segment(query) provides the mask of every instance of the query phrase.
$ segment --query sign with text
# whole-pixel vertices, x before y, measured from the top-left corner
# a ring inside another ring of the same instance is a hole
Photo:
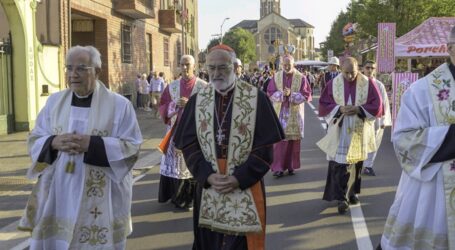
[[[378,35],[377,60],[377,73],[390,73],[394,71],[395,67],[395,54],[394,50],[396,31],[396,23],[378,23]]]
[[[397,43],[396,45],[395,43],[395,53],[396,57],[427,57],[431,56],[436,57],[448,57],[447,45],[445,44],[424,44],[406,45]]]

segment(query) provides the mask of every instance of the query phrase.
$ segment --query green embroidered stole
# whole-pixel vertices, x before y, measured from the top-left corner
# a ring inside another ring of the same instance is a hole
[[[433,107],[438,125],[445,126],[455,124],[455,99],[453,93],[455,93],[455,81],[448,67],[447,63],[440,66],[429,75],[426,77],[429,85],[430,93],[433,103]],[[444,189],[446,200],[446,211],[448,230],[448,237],[449,249],[455,248],[455,160],[450,160],[443,163]]]
[[[299,124],[299,108],[300,104],[289,103],[290,107],[290,112],[289,117],[284,117],[287,125],[285,129],[285,134],[286,140],[301,140],[301,134]],[[294,69],[293,76],[291,86],[291,92],[300,92],[302,81],[303,75],[298,71]],[[277,90],[283,91],[283,77],[284,71],[280,71],[275,74],[275,78],[274,78]],[[280,116],[281,107],[283,102],[273,102],[274,109],[278,117]]]
[[[242,190],[238,188],[234,191],[228,194],[219,194],[212,188],[203,189],[200,208],[199,221],[200,225],[216,231],[235,234],[242,234],[250,232],[262,232],[261,224],[257,209],[250,189]],[[239,166],[247,160],[251,151],[254,137],[258,89],[242,81],[236,80],[236,84],[233,96],[233,103],[230,132],[228,146],[227,165],[226,174],[231,176],[234,171],[235,166]],[[196,103],[196,125],[199,144],[206,160],[212,163],[213,171],[220,172],[217,160],[214,129],[215,89],[212,84],[198,92]]]
[[[182,80],[176,80],[172,82],[171,82],[169,86],[169,91],[171,98],[174,102],[177,102],[181,96],[180,91],[180,81]],[[197,93],[203,88],[206,86],[206,83],[200,79],[196,77],[196,81],[192,90],[190,97],[196,93]],[[171,127],[176,122],[177,116],[177,114],[170,119],[171,121]]]

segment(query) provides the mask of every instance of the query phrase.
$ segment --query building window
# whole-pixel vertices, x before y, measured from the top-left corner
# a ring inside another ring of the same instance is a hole
[[[169,55],[169,39],[168,37],[164,37],[163,42],[163,50],[164,58],[163,56],[164,62],[164,66],[170,66]]]
[[[132,63],[132,29],[131,25],[123,24],[122,25],[122,33],[121,31],[122,39],[122,48],[121,46],[122,54],[122,63]]]
[[[144,6],[150,9],[153,9],[155,0],[143,0],[141,1]]]
[[[146,46],[145,44],[146,50],[147,68],[149,70],[153,70],[153,63],[152,46],[152,34],[147,33],[146,36]]]
[[[182,44],[180,40],[178,40],[176,44],[177,50],[177,61],[181,61],[180,60],[182,56]]]
[[[191,16],[191,35],[194,39],[195,37],[195,18],[192,14]]]
[[[278,40],[282,40],[282,34],[280,29],[279,28],[272,27],[268,29],[267,29],[264,35],[264,41],[268,44],[272,44],[274,41]]]

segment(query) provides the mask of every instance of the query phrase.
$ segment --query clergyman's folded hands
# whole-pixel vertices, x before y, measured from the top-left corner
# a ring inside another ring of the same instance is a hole
[[[57,135],[52,141],[51,145],[53,149],[60,151],[65,152],[71,155],[80,154],[88,151],[88,149],[90,141],[90,136],[88,135],[83,135],[71,133],[67,133],[65,134]]]
[[[239,185],[239,183],[237,179],[233,176],[224,175],[216,173],[214,173],[209,176],[207,180],[208,182],[214,190],[218,192],[218,193],[225,194],[229,193],[235,190]]]

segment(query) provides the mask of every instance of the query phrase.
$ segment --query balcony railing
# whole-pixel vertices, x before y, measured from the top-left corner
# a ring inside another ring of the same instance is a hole
[[[119,12],[132,18],[137,19],[141,19],[154,18],[155,16],[154,11],[153,0],[116,0],[114,3],[114,7],[115,11]]]
[[[159,21],[160,29],[166,32],[173,33],[177,33],[182,31],[182,21],[180,13],[177,10],[173,9],[166,9],[168,10],[162,9],[164,10],[159,10]]]

